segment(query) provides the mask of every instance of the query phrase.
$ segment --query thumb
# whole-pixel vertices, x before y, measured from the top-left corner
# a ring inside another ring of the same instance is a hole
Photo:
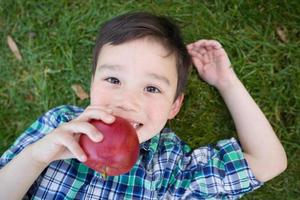
[[[70,151],[66,149],[60,156],[59,160],[64,159],[69,159],[76,158],[76,156],[70,152]]]

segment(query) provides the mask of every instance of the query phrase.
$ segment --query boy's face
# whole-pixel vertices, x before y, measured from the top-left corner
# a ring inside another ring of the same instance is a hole
[[[92,81],[91,88],[91,105],[107,107],[113,110],[113,115],[127,119],[137,130],[139,141],[141,143],[151,138],[161,131],[168,119],[172,119],[178,112],[182,104],[183,94],[174,101],[177,84],[177,80],[176,61],[174,55],[165,56],[169,53],[157,42],[148,38],[144,38],[131,41],[118,45],[110,45],[106,44],[102,48],[98,58],[97,68]]]

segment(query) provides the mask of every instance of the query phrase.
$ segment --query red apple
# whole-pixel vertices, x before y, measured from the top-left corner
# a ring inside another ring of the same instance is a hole
[[[137,161],[139,154],[139,142],[136,131],[130,123],[124,119],[116,116],[116,120],[111,124],[107,124],[99,120],[91,120],[90,123],[94,125],[104,136],[102,141],[96,143],[91,140],[87,135],[81,134],[79,141],[80,145],[86,154],[87,156],[87,160],[84,164],[93,169],[103,174],[112,176],[120,175],[129,171]]]

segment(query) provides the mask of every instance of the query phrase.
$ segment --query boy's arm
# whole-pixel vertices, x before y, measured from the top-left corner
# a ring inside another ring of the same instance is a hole
[[[0,199],[22,199],[30,187],[37,178],[46,167],[48,165],[37,162],[31,158],[31,146],[30,146],[22,151],[12,160],[4,167],[0,171]]]
[[[109,124],[113,122],[114,118],[109,110],[105,110],[102,108],[90,106],[77,118],[67,123],[63,124],[38,141],[28,146],[24,149],[13,159],[0,170],[0,199],[22,199],[30,187],[41,173],[52,161],[69,158],[76,158],[83,162],[86,160],[86,155],[78,143],[80,133],[88,135],[93,141],[98,142],[102,140],[102,136],[95,127],[87,122],[91,119],[99,119]]]
[[[287,160],[285,152],[280,142],[267,119],[241,82],[234,73],[227,55],[225,51],[217,41],[209,40],[201,40],[187,46],[194,64],[198,71],[200,76],[207,82],[217,88],[224,100],[233,118],[244,153],[246,159],[249,165],[257,179],[264,182],[271,179],[284,171],[287,165]]]
[[[219,89],[219,91],[223,98],[233,118],[244,153],[245,157],[257,179],[264,182],[271,179],[284,171],[287,165],[287,161],[285,152],[281,144],[268,121],[265,116],[239,80],[235,80],[225,88]]]

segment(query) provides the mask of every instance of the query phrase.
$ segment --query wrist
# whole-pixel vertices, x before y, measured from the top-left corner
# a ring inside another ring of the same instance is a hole
[[[36,155],[39,153],[35,150],[34,145],[36,144],[32,144],[30,145],[25,149],[24,150],[26,153],[29,160],[31,160],[32,165],[37,168],[43,169],[47,167],[50,163],[47,163],[43,161],[39,160],[40,155]]]
[[[241,82],[235,74],[234,72],[232,75],[221,81],[220,81],[218,85],[216,85],[217,90],[222,94],[226,93],[231,90],[235,88],[237,88],[235,87],[241,84]]]

